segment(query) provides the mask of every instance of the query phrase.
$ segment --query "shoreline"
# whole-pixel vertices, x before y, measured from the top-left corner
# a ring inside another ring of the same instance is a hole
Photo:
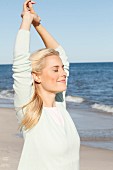
[[[77,108],[75,104],[74,106],[74,103],[67,103],[67,109],[71,116],[76,126],[81,139],[81,143],[86,146],[94,147],[95,148],[101,148],[111,150],[113,151],[113,116],[109,114],[109,115],[94,109],[90,108],[84,108],[82,104],[82,106]]]
[[[14,108],[0,108],[0,133],[0,170],[16,170],[17,168],[21,153],[23,145],[23,140],[22,138],[18,136],[18,124]],[[112,151],[105,149],[96,148],[87,146],[81,145],[80,152],[80,170],[105,170],[107,169],[112,170],[113,164],[113,151]]]

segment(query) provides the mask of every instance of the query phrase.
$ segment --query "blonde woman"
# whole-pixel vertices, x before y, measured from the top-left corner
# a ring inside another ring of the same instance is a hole
[[[22,18],[22,22],[19,30],[17,35],[14,52],[13,72],[14,83],[13,87],[15,92],[14,101],[15,108],[17,117],[24,139],[24,144],[21,156],[18,167],[18,170],[79,170],[79,154],[80,140],[75,126],[69,114],[66,109],[65,101],[65,97],[66,85],[68,74],[69,64],[64,50],[59,44],[47,31],[40,23],[40,18],[35,12],[32,5],[36,2],[26,0],[23,6]],[[32,24],[44,43],[46,48],[37,51],[30,55],[29,49],[30,37],[30,28]]]

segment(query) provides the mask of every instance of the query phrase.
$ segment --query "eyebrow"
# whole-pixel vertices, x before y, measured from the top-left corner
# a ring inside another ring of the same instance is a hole
[[[57,65],[55,66],[51,67],[53,68],[54,67],[58,67],[57,68],[61,66]],[[62,65],[62,68],[64,68],[64,65]]]

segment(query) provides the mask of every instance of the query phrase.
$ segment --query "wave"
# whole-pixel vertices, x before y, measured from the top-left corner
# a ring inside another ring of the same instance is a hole
[[[108,113],[108,112],[113,114],[113,106],[106,105],[102,104],[98,104],[96,103],[92,104],[92,102],[87,103],[87,99],[86,101],[84,98],[77,96],[66,96],[66,101],[71,102],[82,104],[84,101],[86,104],[87,106],[87,104],[91,106],[91,108],[106,112]],[[14,100],[14,90],[12,89],[10,90],[4,90],[0,91],[0,99],[5,99]]]
[[[95,109],[96,109],[107,112],[112,113],[113,113],[113,107],[111,106],[99,104],[96,103],[91,106],[91,107]]]
[[[74,96],[66,96],[66,101],[78,103],[82,103],[84,100],[82,97]]]
[[[11,90],[4,90],[0,91],[0,98],[5,99],[14,99],[14,90],[13,89]]]
[[[0,91],[0,98],[5,99],[14,99],[14,90],[13,89],[11,90],[4,90]],[[66,101],[78,103],[82,103],[84,100],[82,97],[74,96],[66,96]]]

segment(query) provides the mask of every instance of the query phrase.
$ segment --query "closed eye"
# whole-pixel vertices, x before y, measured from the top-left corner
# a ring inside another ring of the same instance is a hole
[[[57,70],[61,67],[57,65],[58,66],[53,66],[54,70],[52,71],[57,72],[59,71]],[[62,65],[62,69],[64,70],[64,65]]]
[[[58,72],[58,70],[53,70],[54,72]]]

